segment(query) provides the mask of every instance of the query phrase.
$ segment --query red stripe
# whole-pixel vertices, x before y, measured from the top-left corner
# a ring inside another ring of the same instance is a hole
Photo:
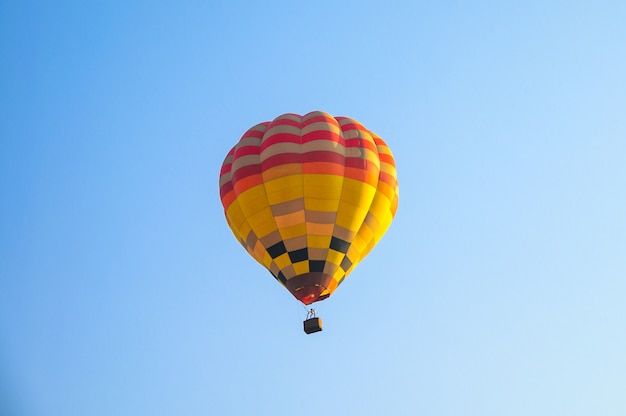
[[[345,163],[346,167],[349,167],[371,171],[378,172],[378,170],[372,162],[367,159],[352,157],[347,157]]]
[[[330,151],[314,151],[310,152],[302,153],[302,159],[303,163],[326,162],[344,164],[344,160],[348,160],[344,156],[338,153]]]
[[[220,188],[220,198],[222,198],[223,199],[226,194],[233,191],[233,185],[230,181],[226,183]]]
[[[242,167],[234,171],[232,175],[232,182],[236,182],[251,175],[257,174],[261,175],[261,165],[257,164],[253,164],[246,166]]]
[[[345,141],[343,137],[339,134],[335,132],[326,130],[317,130],[304,134],[302,137],[302,143],[306,143],[317,140],[327,140],[344,145]]]
[[[300,128],[301,126],[301,122],[299,121],[293,120],[289,118],[280,118],[278,119],[274,119],[268,126],[268,130],[272,128],[273,127],[280,125],[287,125],[296,127]],[[286,115],[290,115],[298,117],[302,117],[296,114],[284,114]]]
[[[239,157],[245,156],[248,155],[256,155],[260,154],[260,150],[259,146],[244,146],[237,149],[234,156],[234,160]]]
[[[264,134],[265,130],[255,130],[257,129],[254,129],[260,125],[264,125],[266,123],[262,123],[248,130],[241,138],[241,139],[248,138],[262,138]]]
[[[266,149],[270,146],[282,143],[292,143],[301,144],[301,136],[291,133],[282,133],[277,133],[273,134],[267,138],[261,143],[260,150],[262,151]]]
[[[352,139],[346,139],[345,142],[345,146],[348,147],[354,147],[365,148],[370,150],[378,154],[378,150],[375,144],[365,139],[358,138],[354,138]]]
[[[220,177],[229,172],[232,170],[232,162],[227,164],[222,165],[220,172]]]
[[[301,154],[293,153],[285,153],[281,154],[275,155],[261,162],[262,170],[266,170],[276,166],[283,165],[281,164],[301,163],[302,159]]]
[[[351,130],[355,130],[366,131],[368,130],[364,128],[364,126],[357,122],[350,122],[352,123],[344,124],[340,124],[341,126],[341,130],[344,132]]]
[[[321,122],[326,122],[330,124],[337,125],[338,127],[338,123],[335,118],[329,115],[320,114],[313,117],[306,119],[303,123],[303,127],[314,123]]]

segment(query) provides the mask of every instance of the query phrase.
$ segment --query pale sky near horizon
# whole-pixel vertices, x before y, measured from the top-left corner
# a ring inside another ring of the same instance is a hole
[[[626,2],[618,1],[417,2],[413,1],[205,2],[34,2],[1,1],[0,10],[0,414],[9,416],[242,415],[338,415],[623,416],[626,412]],[[224,156],[250,126],[288,112],[304,114],[314,109],[355,118],[384,139],[395,154],[400,185],[400,209],[386,236],[329,299],[314,306],[324,321],[324,332],[306,336],[301,329],[305,309],[240,247],[225,223],[218,190],[218,174]]]

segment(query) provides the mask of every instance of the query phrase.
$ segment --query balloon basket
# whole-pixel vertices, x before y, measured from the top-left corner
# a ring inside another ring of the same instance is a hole
[[[304,321],[304,333],[309,334],[317,332],[322,331],[322,320],[318,317],[314,317]]]
[[[304,333],[309,334],[317,332],[322,331],[322,322],[320,318],[316,317],[316,312],[312,308],[308,311],[306,319],[303,324],[304,324]]]

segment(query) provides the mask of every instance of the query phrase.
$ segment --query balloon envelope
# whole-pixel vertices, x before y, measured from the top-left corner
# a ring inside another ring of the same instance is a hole
[[[298,299],[306,305],[327,298],[377,243],[391,223],[398,205],[398,188],[395,164],[391,151],[382,139],[355,120],[347,117],[335,117],[317,110],[303,116],[286,113],[269,122],[263,122],[249,129],[227,155],[222,165],[219,182],[221,199],[230,228],[243,247]]]

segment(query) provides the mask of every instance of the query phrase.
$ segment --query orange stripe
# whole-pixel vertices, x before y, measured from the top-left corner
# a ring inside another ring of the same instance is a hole
[[[393,176],[389,174],[382,171],[380,173],[380,181],[385,183],[389,185],[393,188],[395,188],[397,184],[397,179]]]
[[[373,172],[366,170],[355,168],[349,167],[345,167],[345,177],[357,180],[371,185],[375,188],[377,186],[379,181],[378,177],[379,175]]]
[[[297,163],[293,163],[291,164],[285,164],[273,167],[263,171],[262,174],[264,181],[270,181],[279,178],[303,173],[303,169],[306,164],[304,165]]]
[[[386,183],[381,181],[378,185],[377,189],[377,193],[384,195],[385,197],[391,201],[394,197],[396,195],[395,188],[390,186]]]
[[[302,166],[302,173],[307,174],[332,174],[340,176],[344,176],[344,172],[345,168],[342,164],[323,162],[316,162],[312,163],[304,163]]]
[[[379,153],[379,158],[381,162],[387,163],[395,167],[395,162],[393,156],[390,154],[383,153]]]
[[[263,178],[261,174],[254,174],[256,175],[251,175],[236,181],[234,184],[234,188],[235,188],[238,195],[249,189],[255,186],[263,184]]]
[[[227,211],[229,207],[236,198],[234,191],[230,191],[225,195],[221,198],[222,205],[224,206],[224,211],[226,212]]]

